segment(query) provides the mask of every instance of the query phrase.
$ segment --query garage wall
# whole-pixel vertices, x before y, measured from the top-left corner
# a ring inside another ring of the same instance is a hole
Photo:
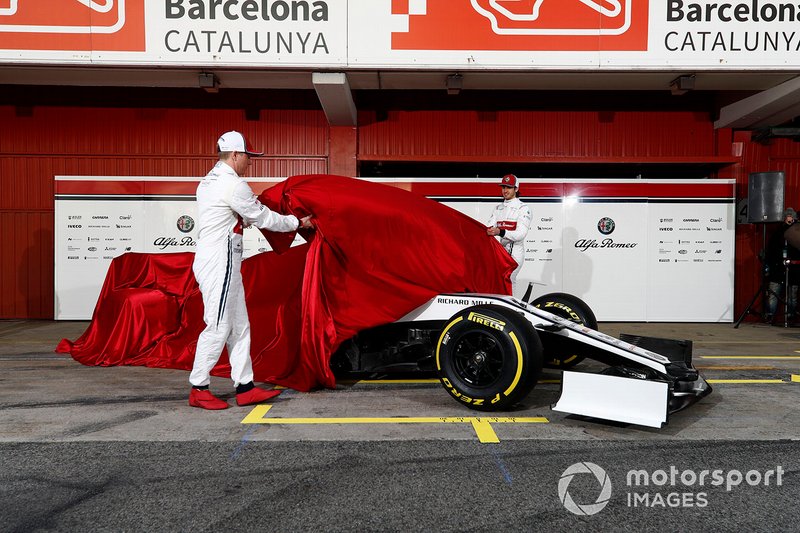
[[[739,198],[746,198],[749,172],[785,170],[787,204],[800,208],[800,143],[775,138],[769,145],[751,142],[749,132],[715,131],[708,113],[686,111],[392,111],[379,115],[372,111],[360,111],[358,131],[346,132],[347,143],[335,142],[322,110],[262,110],[259,120],[246,120],[241,110],[141,108],[94,108],[39,106],[31,108],[0,107],[0,218],[0,318],[53,318],[53,175],[138,175],[203,176],[212,162],[213,141],[221,130],[238,129],[273,156],[255,162],[252,175],[277,176],[334,171],[349,175],[349,157],[367,160],[426,161],[626,162],[651,161],[667,163],[728,158],[739,150],[741,162],[722,168],[717,177],[736,178]],[[760,249],[761,226],[745,224],[737,227],[736,280],[736,315],[744,309],[760,282],[757,254]],[[331,167],[331,143],[344,148],[342,170]]]
[[[366,111],[360,115],[359,160],[412,161],[430,160],[528,162],[621,162],[653,159],[681,161],[686,158],[698,159],[716,155],[714,127],[707,112],[609,111],[389,111],[383,118]]]
[[[22,108],[0,105],[0,216],[0,318],[53,318],[53,175],[156,176],[203,176],[213,164],[216,138],[223,131],[235,129],[243,132],[255,146],[266,151],[272,157],[256,160],[251,171],[253,176],[284,176],[308,173],[324,173],[328,171],[329,129],[323,112],[312,110],[263,110],[258,121],[247,121],[242,110],[202,110],[198,109],[42,107]]]

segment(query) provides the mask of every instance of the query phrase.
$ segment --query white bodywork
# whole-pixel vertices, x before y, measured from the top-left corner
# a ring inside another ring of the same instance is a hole
[[[669,385],[666,381],[630,378],[583,372],[564,371],[560,399],[551,407],[556,411],[602,419],[660,428],[667,420],[670,395]],[[538,330],[567,337],[596,348],[598,352],[612,353],[625,359],[650,368],[660,374],[669,374],[666,367],[671,361],[667,357],[602,333],[548,312],[510,296],[482,294],[440,294],[396,322],[445,321],[465,308],[478,305],[500,305],[517,311]]]
[[[668,384],[664,382],[643,380],[589,373],[564,371],[562,381],[562,393],[560,399],[551,407],[555,411],[658,428],[667,422],[668,408]]]

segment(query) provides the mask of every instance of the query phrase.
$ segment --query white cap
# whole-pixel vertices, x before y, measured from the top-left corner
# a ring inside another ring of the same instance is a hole
[[[262,156],[265,152],[257,152],[247,143],[243,135],[236,131],[230,131],[221,135],[217,142],[218,150],[220,152],[233,152],[246,153],[252,156]]]

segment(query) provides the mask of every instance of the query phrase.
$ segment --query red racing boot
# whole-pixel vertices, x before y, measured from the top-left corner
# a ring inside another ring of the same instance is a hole
[[[229,404],[221,399],[213,395],[209,390],[192,388],[189,397],[189,406],[197,407],[209,410],[219,410],[228,408]]]
[[[256,387],[254,387],[244,392],[238,393],[236,396],[236,403],[240,406],[252,405],[264,402],[279,395],[281,391],[275,390],[267,390]]]

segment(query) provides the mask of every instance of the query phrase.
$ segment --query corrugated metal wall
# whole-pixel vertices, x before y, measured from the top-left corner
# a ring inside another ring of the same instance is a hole
[[[234,129],[241,131],[260,149],[265,150],[271,157],[255,160],[251,171],[253,176],[281,176],[327,172],[329,127],[323,112],[302,110],[263,110],[259,121],[248,121],[241,110],[147,109],[59,107],[34,107],[32,116],[18,116],[14,107],[0,105],[0,223],[0,318],[53,318],[53,176],[58,175],[161,176],[203,176],[213,163],[216,137],[223,131]]]
[[[470,160],[477,157],[481,161],[514,161],[524,157],[526,161],[564,159],[578,162],[582,160],[622,162],[626,159],[707,157],[716,155],[714,128],[708,113],[688,112],[528,111],[467,112],[462,111],[389,111],[386,120],[377,121],[375,113],[365,112],[360,115],[359,160]]]

